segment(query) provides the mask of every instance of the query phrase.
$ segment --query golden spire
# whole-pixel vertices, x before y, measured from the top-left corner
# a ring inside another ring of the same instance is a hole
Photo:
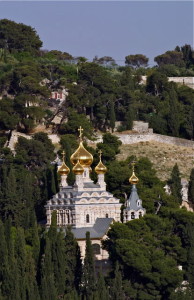
[[[99,156],[100,160],[98,164],[95,168],[95,172],[98,174],[104,174],[108,171],[107,170],[106,166],[104,166],[101,159],[102,153],[101,149],[98,153],[99,153]]]
[[[129,179],[129,182],[134,185],[135,183],[136,185],[139,181],[139,180],[135,174],[135,170],[134,172],[136,162],[134,161],[131,163],[132,167],[132,175]]]
[[[79,159],[79,163],[83,166],[81,167],[90,167],[93,161],[93,157],[92,154],[87,151],[83,145],[82,137],[83,133],[83,128],[80,126],[78,130],[80,132],[79,136],[80,140],[80,143],[78,149],[72,154],[70,158],[71,162],[74,166],[77,164],[77,163]]]
[[[63,162],[60,168],[58,169],[58,173],[61,175],[68,175],[70,171],[70,169],[68,167],[65,163],[64,159],[65,155],[65,153],[63,150],[62,155],[62,160]]]
[[[82,175],[84,171],[84,169],[80,163],[79,158],[76,164],[73,168],[72,171],[73,171],[75,175]]]

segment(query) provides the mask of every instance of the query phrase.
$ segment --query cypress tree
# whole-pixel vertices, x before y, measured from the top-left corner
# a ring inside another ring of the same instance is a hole
[[[179,136],[179,132],[180,124],[179,117],[178,104],[177,95],[173,87],[169,93],[169,100],[170,108],[168,120],[168,124],[170,131],[171,135],[176,137]]]
[[[131,105],[129,105],[127,111],[125,115],[125,118],[126,130],[131,130],[133,125],[133,123],[134,113]]]
[[[104,277],[102,273],[103,272],[100,272],[97,283],[97,289],[98,297],[100,300],[104,300],[109,299],[109,295],[105,282]]]
[[[20,300],[26,300],[26,289],[25,291],[26,283],[25,271],[26,265],[26,258],[25,243],[24,232],[22,228],[17,228],[16,233],[14,249],[15,249],[15,257],[17,269],[18,279],[17,278],[18,282],[19,290]]]
[[[112,133],[114,131],[116,118],[115,113],[114,103],[112,99],[110,103],[110,109],[109,116],[110,128],[112,129]]]
[[[54,277],[54,273],[52,261],[51,252],[51,248],[50,241],[48,237],[46,237],[45,244],[45,249],[44,254],[42,258],[41,273],[41,284],[40,289],[41,297],[42,299],[51,300],[55,300],[57,299],[57,295],[55,285]]]
[[[47,177],[47,182],[48,192],[48,196],[49,200],[55,193],[56,195],[56,189],[55,178],[53,173],[53,169],[52,168],[48,168],[46,173]]]
[[[88,232],[86,232],[86,248],[84,262],[82,278],[82,293],[83,297],[86,297],[84,299],[88,300],[92,299],[93,296],[96,289],[96,282],[94,264],[94,258],[92,246],[90,239],[90,233]]]
[[[9,295],[9,279],[8,260],[8,251],[5,236],[4,226],[2,222],[0,221],[0,260],[0,285],[2,293],[2,297],[3,296]]]
[[[119,265],[117,261],[114,274],[114,279],[112,280],[111,295],[111,299],[114,300],[124,300],[124,294],[122,286],[122,278],[121,273],[119,269]]]
[[[72,232],[71,231],[70,227],[66,227],[65,242],[65,247],[66,267],[66,292],[70,291],[75,288],[78,292],[79,290],[81,281],[82,269],[82,264],[80,254],[80,249],[76,241]]]
[[[36,278],[36,271],[35,262],[32,256],[32,255],[31,251],[28,250],[26,254],[26,260],[25,273],[26,291],[26,300],[38,300],[40,299],[38,289]]]
[[[177,201],[180,205],[182,202],[181,188],[182,189],[180,174],[179,169],[177,164],[176,163],[172,170],[171,175],[171,177],[168,182],[170,186],[172,195],[174,196],[176,203]]]
[[[194,203],[194,167],[191,171],[189,182],[188,191],[188,199],[193,205]]]

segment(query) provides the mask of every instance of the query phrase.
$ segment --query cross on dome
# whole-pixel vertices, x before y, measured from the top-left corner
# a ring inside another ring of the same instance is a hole
[[[82,139],[83,132],[83,128],[81,126],[78,128],[79,134],[79,138]]]
[[[102,153],[102,150],[99,150],[98,154],[99,152],[99,156],[101,160]]]
[[[64,163],[65,153],[63,149],[63,152],[61,153],[62,155],[62,159]]]

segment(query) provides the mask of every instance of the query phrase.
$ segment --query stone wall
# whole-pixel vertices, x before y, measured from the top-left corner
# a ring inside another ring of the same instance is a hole
[[[193,89],[194,89],[194,77],[168,77],[168,80],[171,81],[172,81],[178,84],[183,84]],[[141,76],[141,80],[140,84],[146,84],[147,78],[147,76]]]

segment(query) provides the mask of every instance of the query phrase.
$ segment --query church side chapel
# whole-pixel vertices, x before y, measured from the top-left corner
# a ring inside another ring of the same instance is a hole
[[[69,186],[67,183],[67,177],[70,171],[65,162],[65,152],[62,153],[63,157],[62,164],[57,171],[61,175],[60,191],[49,200],[46,205],[47,226],[50,226],[52,213],[53,211],[57,211],[57,224],[60,228],[69,225],[72,227],[72,231],[80,247],[82,257],[86,256],[85,255],[86,232],[89,232],[95,256],[97,260],[104,260],[108,259],[108,255],[107,251],[101,248],[101,241],[106,238],[106,234],[112,222],[120,222],[121,218],[121,205],[120,200],[116,198],[106,190],[106,185],[104,177],[107,169],[102,162],[102,152],[99,150],[99,162],[95,169],[98,179],[96,184],[90,179],[91,166],[93,159],[92,154],[87,151],[83,144],[83,130],[80,126],[79,131],[79,148],[71,155],[70,159],[73,166],[72,170],[75,175],[75,182],[73,186]],[[137,195],[136,185],[139,179],[135,176],[133,164],[133,174],[129,180],[132,185],[132,192],[127,202],[127,206],[124,212],[124,222],[137,218],[145,214],[145,210],[142,206],[142,202]]]

